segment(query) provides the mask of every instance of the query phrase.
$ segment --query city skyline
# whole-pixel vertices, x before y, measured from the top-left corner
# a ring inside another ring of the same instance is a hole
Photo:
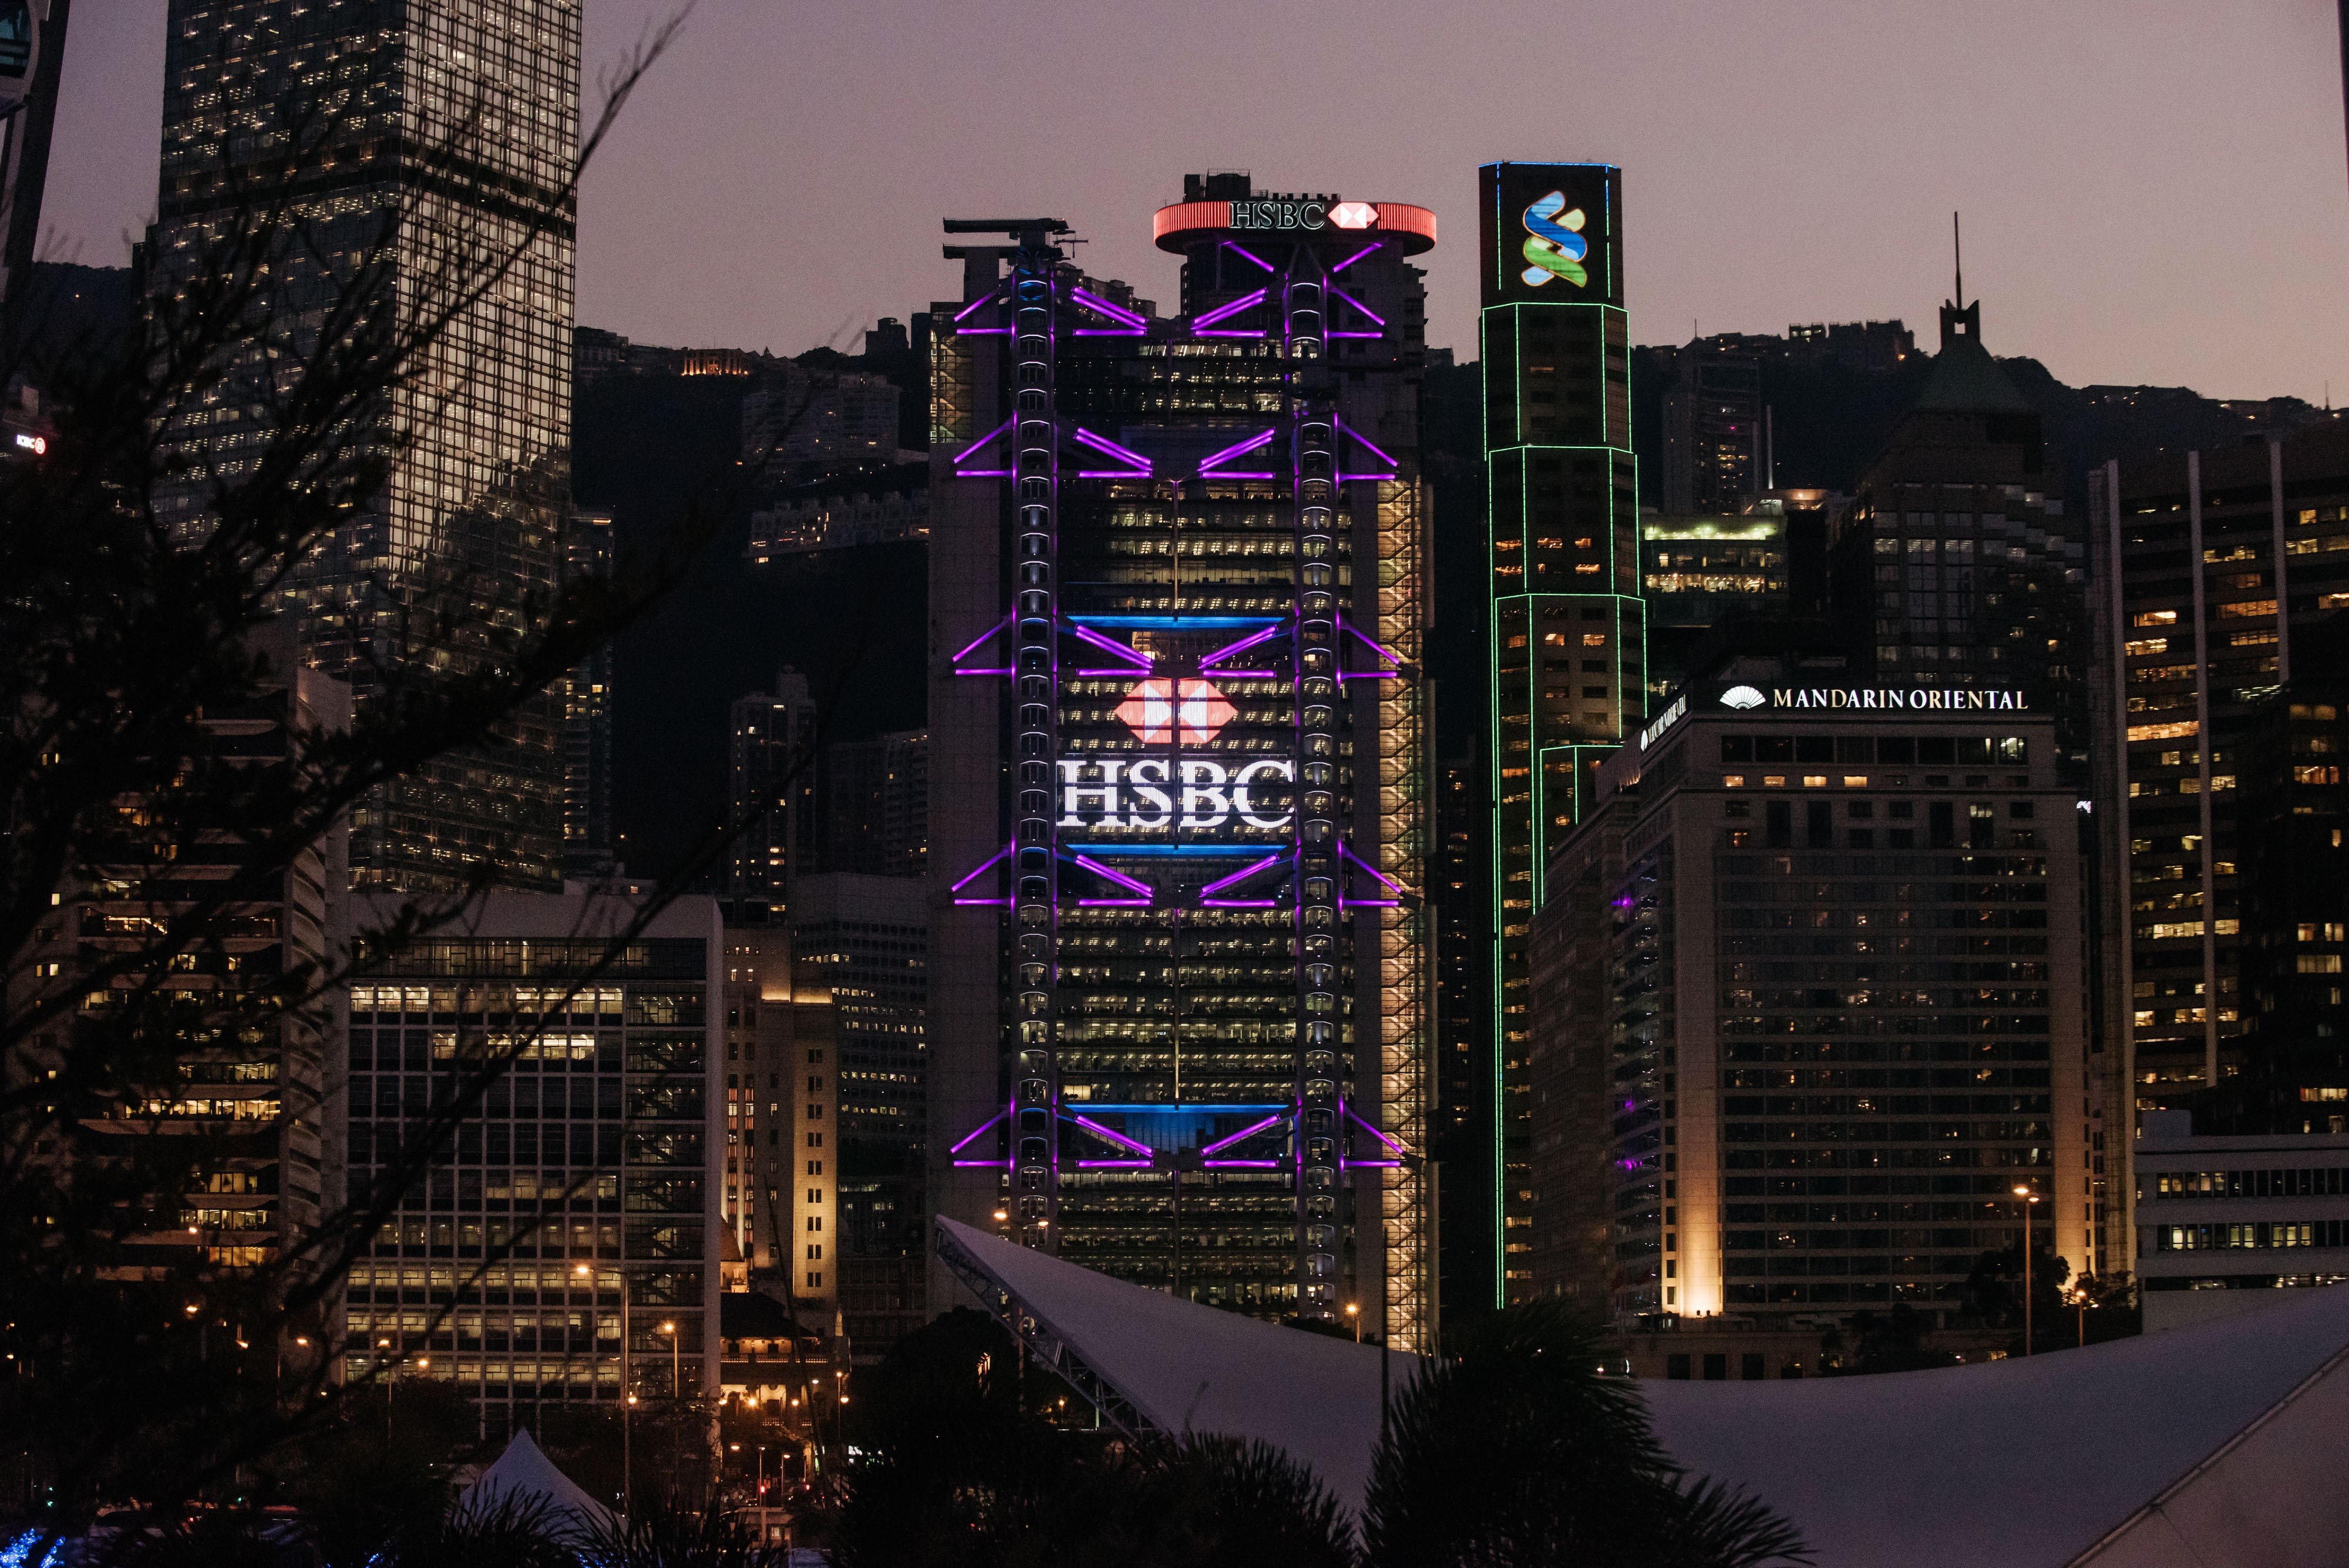
[[[901,5],[819,19],[796,38],[741,4],[704,4],[642,88],[582,193],[581,319],[645,340],[803,349],[932,296],[941,274],[926,233],[940,213],[999,208],[1044,186],[1081,194],[1069,208],[1088,271],[1151,287],[1164,271],[1129,213],[1144,208],[1173,167],[1247,167],[1271,190],[1305,174],[1428,204],[1457,234],[1475,215],[1467,170],[1495,156],[1588,158],[1625,165],[1642,224],[1626,259],[1640,341],[1682,341],[1687,328],[1780,332],[1791,322],[1863,317],[1929,320],[1948,283],[1947,213],[1966,211],[1971,290],[1994,303],[2002,349],[2039,358],[2066,383],[2184,384],[2215,396],[2349,394],[2349,327],[2328,310],[2347,240],[2333,8],[2292,0],[2241,16],[2165,6],[2132,13],[2126,30],[2085,8],[1977,12],[1970,36],[1951,41],[1930,12],[1879,5],[1735,9],[1700,3],[1557,23],[1517,5],[1482,6],[1482,26],[1369,13],[1330,36],[1330,77],[1414,81],[1381,135],[1287,92],[1287,65],[1227,63],[1187,87],[1182,119],[1130,113],[1125,96],[1086,86],[1051,108],[1056,125],[1082,127],[1057,164],[989,159],[968,130],[1002,112],[978,96],[1012,61],[1076,83],[1115,79],[1084,62],[1180,51],[1228,33],[1220,12],[1127,24],[995,20],[984,8],[942,21]],[[48,194],[47,254],[119,265],[119,240],[151,215],[160,19],[119,5],[78,15]],[[1430,267],[1430,345],[1474,353],[1474,275],[1464,250],[1447,245]],[[628,0],[586,22],[589,87],[665,7]],[[1557,48],[1482,47],[1512,36],[1557,39]]]

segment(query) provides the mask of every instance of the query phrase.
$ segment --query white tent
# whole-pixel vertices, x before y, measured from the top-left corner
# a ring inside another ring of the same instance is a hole
[[[564,1474],[540,1449],[526,1431],[518,1429],[502,1454],[460,1496],[455,1507],[459,1511],[492,1506],[509,1497],[544,1501],[564,1521],[573,1534],[581,1536],[609,1524],[613,1518],[611,1512]]]
[[[1912,1374],[1770,1382],[1649,1382],[1641,1386],[1659,1439],[1690,1471],[1748,1487],[1805,1532],[1820,1568],[2326,1568],[2349,1557],[2349,1288],[2277,1292],[2274,1306],[2174,1332],[2034,1357]],[[992,1311],[1015,1310],[1038,1325],[1032,1337],[1161,1430],[1226,1433],[1271,1441],[1310,1465],[1350,1505],[1360,1504],[1377,1434],[1381,1363],[1378,1350],[1268,1324],[1123,1283],[941,1218],[939,1250]],[[1388,1371],[1399,1388],[1417,1362],[1397,1355]]]

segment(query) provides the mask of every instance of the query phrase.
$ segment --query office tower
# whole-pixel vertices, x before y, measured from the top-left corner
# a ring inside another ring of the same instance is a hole
[[[752,511],[745,556],[755,564],[765,565],[772,558],[871,545],[927,540],[929,466],[924,462],[869,466],[782,488],[765,506]]]
[[[1833,543],[1834,591],[1838,612],[1855,618],[1873,605],[1875,677],[1883,684],[2021,689],[2036,711],[2054,718],[2067,778],[2085,785],[2087,740],[2084,529],[2063,510],[2060,476],[2048,464],[2039,416],[2000,369],[1981,341],[1981,306],[1979,301],[1942,306],[1941,350],[1923,391],[1859,480],[1854,506]]]
[[[915,877],[835,873],[797,879],[789,919],[797,995],[830,999],[836,1043],[833,1175],[837,1208],[832,1254],[835,1294],[853,1344],[869,1357],[926,1321],[925,1273],[927,1250],[926,1180],[929,905],[925,883]]]
[[[1528,933],[1548,858],[1588,802],[1597,765],[1645,721],[1646,653],[1620,254],[1619,171],[1605,165],[1494,163],[1482,170],[1481,296],[1492,571],[1495,924],[1496,1180],[1494,1202],[1501,1239],[1496,1297],[1516,1300],[1526,1283],[1527,1160]]]
[[[2273,1303],[2275,1290],[2334,1284],[2349,1268],[2349,1127],[2336,1104],[2332,1116],[2306,1132],[2279,1128],[2224,1136],[2200,1131],[2189,1111],[2147,1112],[2133,1152],[2138,1189],[2133,1216],[2141,1238],[2137,1267],[2145,1332],[2158,1333]]]
[[[165,456],[227,483],[244,483],[288,371],[316,351],[308,338],[330,302],[398,334],[453,313],[378,408],[360,410],[353,438],[385,461],[385,483],[311,556],[283,591],[313,664],[349,681],[361,705],[418,670],[460,670],[497,659],[499,638],[522,632],[561,576],[569,483],[574,213],[570,184],[578,140],[579,7],[569,0],[457,0],[391,12],[360,0],[171,0],[167,18],[159,214],[151,243],[153,288],[182,296],[219,271],[220,247],[285,200],[282,234],[270,234],[264,324],[162,432]],[[449,888],[486,862],[512,887],[557,888],[564,849],[560,697],[549,691],[520,708],[499,745],[436,758],[381,791],[352,814],[352,872],[363,885]],[[172,524],[196,530],[212,496],[201,476],[162,499]]]
[[[835,1195],[841,1157],[836,1089],[839,1061],[836,1002],[827,991],[795,984],[791,941],[783,928],[764,926],[725,930],[725,1151],[720,1214],[752,1288],[767,1287],[787,1302],[808,1310],[811,1325],[828,1324],[839,1284],[840,1232]]]
[[[742,826],[727,854],[723,895],[731,922],[744,925],[781,919],[792,877],[808,869],[815,856],[818,832],[816,710],[804,676],[788,669],[779,671],[771,692],[753,692],[738,699],[730,708],[729,745],[730,822]]]
[[[0,301],[13,301],[31,275],[39,241],[39,223],[69,18],[69,0],[9,0],[0,6]]]
[[[1820,616],[1826,613],[1827,540],[1849,499],[1815,489],[1770,492],[1753,500],[1743,514],[1732,516],[1645,516],[1641,528],[1642,587],[1648,626],[1648,706],[1660,710],[1720,628]]]
[[[1553,868],[1561,888],[1537,916],[1538,1075],[1578,1091],[1545,1097],[1535,1113],[1537,1215],[1555,1211],[1566,1228],[1534,1243],[1585,1296],[1604,1292],[1617,1320],[1725,1314],[1789,1328],[1905,1302],[1942,1324],[1965,1308],[1966,1280],[1982,1251],[2012,1244],[2019,1183],[2041,1194],[2035,1221],[2076,1272],[2085,1272],[2091,1198],[2078,813],[2056,756],[2054,722],[2015,689],[1945,690],[1872,684],[1831,659],[1732,659],[1696,682],[1600,772],[1601,807],[1577,829]]]
[[[348,1162],[355,1193],[417,1132],[419,1121],[498,1051],[512,1063],[391,1212],[348,1273],[346,1376],[435,1378],[482,1404],[484,1427],[503,1429],[533,1420],[535,1406],[698,1396],[718,1387],[719,1108],[709,1080],[719,1028],[723,948],[717,908],[709,898],[681,898],[623,941],[638,906],[623,897],[493,893],[463,928],[439,930],[354,978],[349,986]],[[392,917],[394,901],[361,894],[353,899],[355,929]]]
[[[562,688],[564,787],[564,874],[567,879],[595,879],[617,873],[612,812],[612,721],[614,655],[612,643],[606,640],[565,676]],[[574,509],[566,552],[568,572],[574,576],[610,573],[614,560],[611,513]]]
[[[169,802],[119,802],[121,833],[102,859],[75,868],[7,982],[14,1008],[60,984],[85,992],[93,968],[149,950],[166,923],[192,920],[219,938],[196,943],[164,971],[118,974],[80,1005],[98,1028],[104,1012],[131,1008],[177,1042],[177,1082],[123,1081],[119,1113],[78,1156],[96,1158],[115,1135],[126,1154],[160,1163],[153,1137],[177,1138],[195,1158],[181,1192],[157,1195],[159,1228],[123,1238],[122,1262],[133,1277],[268,1264],[307,1239],[336,1201],[326,1146],[335,1130],[326,1089],[337,1074],[323,1060],[327,1025],[316,1006],[278,1011],[282,979],[327,959],[328,901],[347,877],[340,829],[301,852],[274,887],[241,888],[224,915],[201,912],[243,873],[246,851],[235,829],[278,826],[186,820]],[[270,669],[250,701],[204,710],[187,765],[198,777],[221,768],[281,771],[291,764],[294,732],[347,727],[351,699],[341,683],[299,665],[291,627],[276,622],[251,640]],[[35,1042],[22,1070],[57,1075],[47,1039]],[[9,1081],[31,1093],[13,1064]],[[89,1064],[130,1073],[128,1063]],[[45,1137],[34,1156],[52,1153]]]
[[[815,471],[850,468],[892,461],[897,449],[899,389],[879,375],[815,367],[788,360],[771,363],[744,399],[741,417],[742,460],[746,467],[781,481]]]
[[[1486,971],[1490,950],[1490,888],[1477,846],[1490,810],[1483,756],[1465,755],[1438,761],[1433,810],[1435,840],[1426,884],[1435,924],[1433,985],[1435,1057],[1433,1147],[1442,1165],[1439,1202],[1439,1278],[1442,1313],[1473,1314],[1490,1303],[1490,1179],[1479,1177],[1489,1156],[1489,1085],[1482,1068],[1492,1036],[1491,986]]]
[[[2153,456],[2091,472],[2090,507],[2099,537],[2098,579],[2090,596],[2096,614],[2099,830],[2109,866],[2105,909],[2116,952],[2109,974],[2123,1078],[2139,1111],[2190,1106],[2208,1132],[2221,1110],[2246,1132],[2287,1130],[2294,1106],[2255,1103],[2302,1048],[2323,1052],[2325,1028],[2339,1028],[2331,974],[2345,948],[2323,876],[2337,862],[2340,823],[2331,750],[2344,739],[2319,706],[2337,707],[2336,633],[2325,623],[2349,605],[2349,432],[2330,422],[2275,441]],[[2309,1076],[2311,1090],[2344,1081],[2328,1069]]]
[[[821,779],[822,869],[881,877],[920,877],[925,874],[927,812],[928,739],[926,731],[895,732],[864,741],[836,742],[823,749]]]
[[[1775,481],[1768,473],[1761,358],[1724,347],[1719,339],[1693,341],[1676,357],[1675,378],[1662,394],[1664,447],[1661,493],[1663,512],[1677,515],[1738,514]]]
[[[1247,1313],[1336,1324],[1355,1304],[1365,1334],[1429,1349],[1435,1332],[1427,1138],[1433,1096],[1430,916],[1419,900],[1433,768],[1417,667],[1427,619],[1427,497],[1417,459],[1424,290],[1412,258],[1433,245],[1433,215],[1405,204],[1258,191],[1245,173],[1186,177],[1183,199],[1155,214],[1157,246],[1183,260],[1177,315],[1071,265],[1057,222],[948,223],[966,287],[933,312],[931,837],[934,876],[951,894],[932,937],[932,1143],[938,1211],[1118,1276]]]
[[[1837,323],[1790,324],[1785,336],[1785,357],[1796,362],[1825,361],[1853,370],[1885,371],[1895,369],[1915,352],[1915,336],[1899,318],[1890,320]]]

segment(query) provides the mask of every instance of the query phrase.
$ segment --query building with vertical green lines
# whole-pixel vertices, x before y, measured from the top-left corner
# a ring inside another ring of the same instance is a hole
[[[1495,968],[1497,1300],[1521,1300],[1531,1288],[1526,1261],[1531,1225],[1528,935],[1545,865],[1589,803],[1596,768],[1644,722],[1646,652],[1621,263],[1620,171],[1609,164],[1496,162],[1480,170],[1481,329],[1492,593]]]

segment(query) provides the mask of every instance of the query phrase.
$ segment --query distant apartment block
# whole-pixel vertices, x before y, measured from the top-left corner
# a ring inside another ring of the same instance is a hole
[[[769,506],[752,512],[745,556],[762,566],[773,558],[872,545],[925,541],[929,537],[928,471],[926,462],[871,467],[784,490]]]

